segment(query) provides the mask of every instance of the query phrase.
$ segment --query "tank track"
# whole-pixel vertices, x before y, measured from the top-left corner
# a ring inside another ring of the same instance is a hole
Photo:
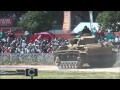
[[[80,55],[80,56],[79,60],[75,61],[77,60],[73,61],[60,61],[60,64],[58,66],[59,69],[77,69],[82,68],[83,64],[83,62],[85,58],[83,55]]]
[[[61,53],[55,56],[57,56],[62,55],[62,57],[62,58],[59,57],[58,61],[59,60],[57,64],[56,64],[59,69],[77,69],[82,68],[83,64],[84,64],[85,56],[84,54],[76,53],[77,56],[73,56],[76,54],[74,52],[72,56],[72,54],[68,54],[68,58],[67,56],[66,58],[67,54],[64,54],[63,55]],[[63,56],[65,55],[65,57]],[[56,61],[56,58],[55,59]]]

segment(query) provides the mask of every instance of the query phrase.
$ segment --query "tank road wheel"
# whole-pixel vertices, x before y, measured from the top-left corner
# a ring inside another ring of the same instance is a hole
[[[60,60],[58,56],[55,56],[55,57],[54,61],[55,65],[59,66],[60,64]]]

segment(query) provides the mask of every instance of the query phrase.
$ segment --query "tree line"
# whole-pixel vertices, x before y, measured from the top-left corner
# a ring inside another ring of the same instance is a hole
[[[23,30],[27,30],[31,32],[32,33],[38,32],[47,31],[51,29],[54,23],[56,18],[61,18],[61,16],[56,17],[57,14],[55,14],[59,12],[57,11],[27,11],[22,19],[22,21],[21,19],[18,23],[19,26],[23,28]],[[99,13],[96,19],[96,21],[102,29],[102,30],[106,30],[108,27],[112,29],[114,31],[120,31],[120,11],[103,11]]]

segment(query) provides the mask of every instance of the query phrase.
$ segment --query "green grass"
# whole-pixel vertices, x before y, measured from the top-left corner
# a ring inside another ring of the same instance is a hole
[[[70,73],[56,72],[44,71],[40,71],[38,74],[38,76],[35,76],[34,79],[120,79],[120,74],[118,73],[72,73],[74,72]],[[7,76],[9,75],[5,76],[6,75],[2,76],[1,74],[0,79],[31,79],[31,77],[27,76],[15,75]]]

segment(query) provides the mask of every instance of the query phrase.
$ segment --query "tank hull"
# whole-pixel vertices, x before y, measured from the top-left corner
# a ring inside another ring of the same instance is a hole
[[[87,63],[90,67],[112,67],[114,64],[116,60],[115,55],[117,54],[114,52],[103,54],[100,50],[99,54],[93,54],[93,51],[92,54],[90,54],[85,51],[72,50],[66,51],[65,50],[63,51],[56,52],[54,60],[56,65],[57,65],[59,69],[79,69],[83,67],[83,65]]]

